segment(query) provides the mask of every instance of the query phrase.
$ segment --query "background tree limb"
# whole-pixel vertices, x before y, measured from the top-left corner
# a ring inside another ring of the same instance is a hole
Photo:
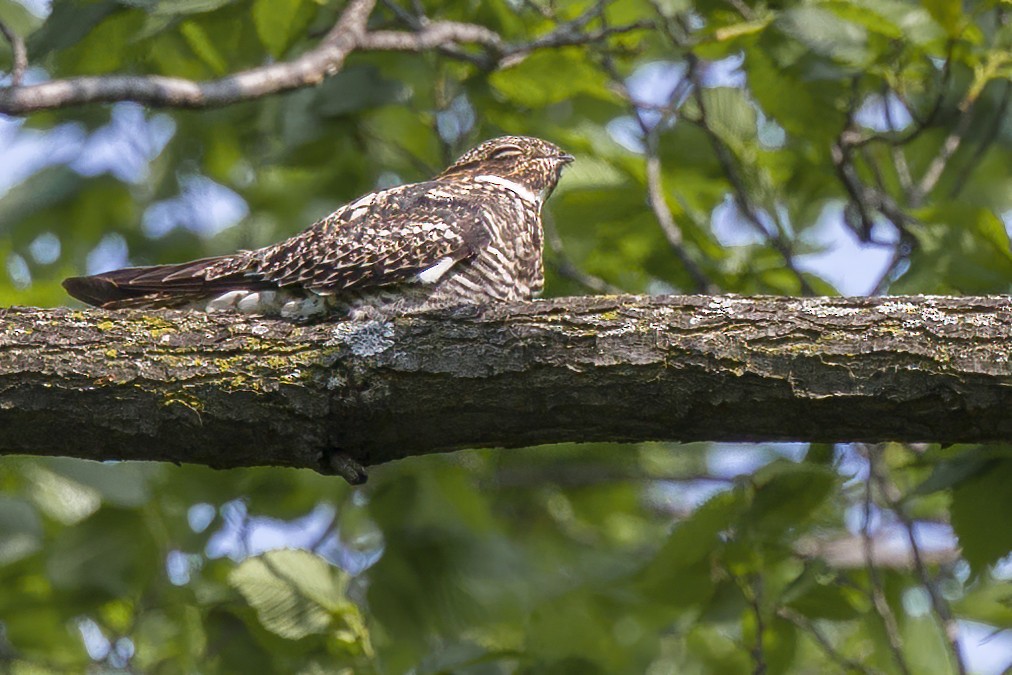
[[[229,314],[109,312],[11,307],[0,315],[0,452],[92,458],[182,461],[225,467],[269,464],[319,468],[321,453],[336,450],[367,466],[407,456],[470,447],[520,446],[567,441],[711,440],[886,441],[984,442],[1012,440],[1012,301],[1006,296],[972,297],[808,298],[714,296],[564,298],[381,322],[337,322],[305,326]]]
[[[527,42],[508,44],[495,32],[481,25],[447,21],[419,21],[415,31],[367,30],[367,24],[377,0],[352,0],[344,9],[333,27],[314,48],[291,60],[267,64],[213,80],[201,81],[153,75],[117,75],[77,77],[21,86],[21,76],[28,64],[22,41],[2,23],[0,29],[15,51],[15,67],[11,86],[0,87],[0,113],[14,115],[65,108],[89,103],[131,101],[150,106],[194,109],[222,106],[319,84],[342,69],[346,58],[355,51],[424,51],[441,50],[492,69],[503,59],[518,59],[534,50],[599,42],[609,36],[653,27],[649,19],[607,29],[584,31],[586,21],[563,24],[556,30]],[[457,49],[462,43],[482,47],[487,55],[475,59]]]

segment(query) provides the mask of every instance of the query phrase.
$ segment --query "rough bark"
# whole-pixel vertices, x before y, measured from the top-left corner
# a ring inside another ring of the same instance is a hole
[[[305,325],[226,314],[15,308],[0,311],[0,453],[190,462],[219,467],[278,465],[321,468],[321,454],[337,451],[366,466],[413,455],[471,447],[520,446],[567,441],[910,441],[961,442],[1012,441],[1012,297],[799,298],[711,296],[569,298],[455,311],[388,322],[339,322]]]

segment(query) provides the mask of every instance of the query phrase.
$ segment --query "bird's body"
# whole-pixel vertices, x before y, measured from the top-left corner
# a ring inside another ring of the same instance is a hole
[[[130,307],[173,307],[215,310],[232,309],[252,314],[306,317],[330,313],[369,318],[412,313],[459,304],[531,299],[543,286],[541,204],[555,187],[562,167],[573,159],[554,145],[536,138],[506,136],[478,145],[433,179],[364,195],[289,239],[261,249],[179,264],[122,269],[91,276],[67,279],[63,284],[70,294],[90,304],[112,309]]]

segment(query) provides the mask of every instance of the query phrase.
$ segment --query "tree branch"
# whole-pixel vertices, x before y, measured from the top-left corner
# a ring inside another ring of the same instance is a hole
[[[280,465],[321,468],[334,452],[367,466],[412,455],[474,447],[509,447],[568,441],[716,440],[1008,442],[1012,435],[1012,301],[1007,297],[812,298],[709,296],[569,298],[459,310],[386,322],[333,322],[307,326],[228,314],[16,308],[0,311],[0,453],[190,462],[218,467]]]
[[[394,31],[374,31],[364,35],[359,45],[362,50],[389,51],[423,51],[450,44],[467,43],[482,45],[498,52],[504,50],[504,44],[500,36],[492,30],[479,25],[453,22],[436,21],[426,24],[416,32]]]
[[[337,22],[316,48],[291,61],[271,64],[237,73],[215,80],[200,82],[179,78],[156,76],[105,76],[69,78],[29,86],[0,88],[0,113],[13,115],[96,102],[133,101],[151,106],[186,108],[214,107],[316,84],[340,70],[346,57],[358,46],[365,32],[368,19],[376,0],[351,0]]]
[[[150,106],[194,109],[216,107],[315,85],[340,71],[348,55],[357,51],[426,51],[438,49],[460,58],[466,58],[489,68],[540,49],[595,43],[612,36],[651,27],[653,23],[642,21],[612,28],[581,32],[582,24],[566,23],[543,36],[522,43],[506,44],[497,33],[479,25],[447,21],[426,21],[413,31],[367,31],[367,22],[377,0],[351,0],[335,25],[315,48],[290,61],[269,64],[208,81],[150,75],[137,76],[117,75],[68,78],[33,85],[0,87],[0,114],[18,115],[97,102],[132,101]],[[491,57],[474,59],[456,48],[461,44],[473,44],[484,48]]]
[[[863,504],[863,522],[861,532],[867,573],[869,580],[869,596],[885,632],[891,655],[901,675],[910,675],[911,671],[902,648],[902,641],[895,615],[890,606],[886,597],[884,586],[874,555],[874,536],[872,532],[873,481],[872,477],[876,470],[874,464],[876,460],[874,453],[869,453],[867,457],[869,464],[869,476],[866,483]]]

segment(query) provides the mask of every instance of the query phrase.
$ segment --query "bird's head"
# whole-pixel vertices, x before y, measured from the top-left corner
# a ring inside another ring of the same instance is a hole
[[[497,177],[521,185],[543,201],[557,185],[563,166],[573,161],[574,157],[551,143],[538,138],[521,136],[503,136],[483,142],[465,153],[436,178],[441,179],[475,179],[485,176]]]

